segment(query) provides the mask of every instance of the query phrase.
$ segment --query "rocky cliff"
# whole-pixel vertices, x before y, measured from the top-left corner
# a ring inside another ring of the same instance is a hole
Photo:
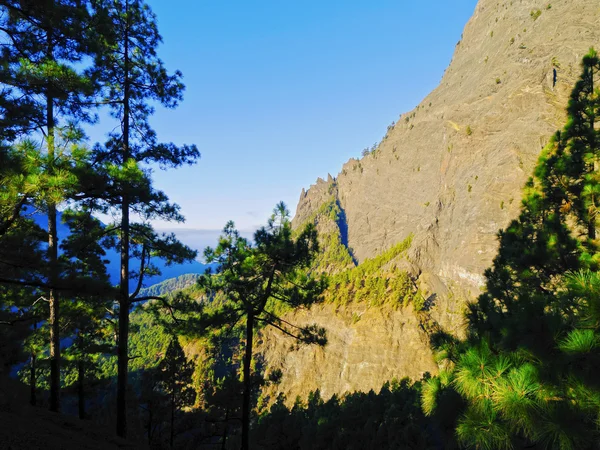
[[[564,0],[551,3],[534,0],[497,1],[480,0],[455,50],[454,56],[438,87],[413,110],[400,116],[376,149],[359,160],[350,158],[336,177],[320,181],[301,194],[294,221],[296,227],[307,221],[333,194],[341,210],[340,237],[357,264],[380,253],[413,234],[413,239],[406,266],[424,293],[434,295],[431,316],[447,330],[460,333],[463,301],[477,294],[483,283],[483,272],[490,264],[497,249],[496,233],[518,214],[523,183],[529,176],[541,150],[554,131],[564,125],[566,102],[579,72],[579,61],[591,46],[600,47],[600,3],[596,0]],[[435,368],[423,337],[423,331],[408,311],[398,312],[369,311],[366,322],[354,324],[342,318],[349,311],[320,306],[295,318],[305,322],[316,321],[330,330],[331,344],[323,350],[307,349],[289,353],[283,344],[265,336],[265,359],[283,368],[284,378],[279,389],[292,398],[320,385],[328,394],[379,386],[391,376],[416,376]],[[347,307],[356,312],[361,305]]]

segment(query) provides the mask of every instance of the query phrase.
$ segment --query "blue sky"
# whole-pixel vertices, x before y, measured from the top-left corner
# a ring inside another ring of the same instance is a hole
[[[348,158],[359,156],[362,149],[380,140],[389,124],[414,106],[438,84],[464,28],[475,7],[476,0],[439,1],[434,2],[371,0],[252,0],[211,1],[203,0],[147,0],[157,15],[164,43],[158,51],[169,70],[182,70],[186,87],[184,102],[176,110],[158,110],[152,121],[160,140],[196,144],[203,155],[198,165],[154,174],[155,184],[181,206],[187,222],[181,225],[156,223],[157,228],[180,228],[182,240],[196,246],[206,245],[228,220],[232,219],[240,229],[250,230],[264,223],[276,203],[283,199],[293,214],[302,188],[308,188],[318,177],[335,176]]]

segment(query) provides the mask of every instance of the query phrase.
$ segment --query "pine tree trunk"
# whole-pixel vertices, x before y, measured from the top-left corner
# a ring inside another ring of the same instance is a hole
[[[148,403],[148,413],[147,432],[148,444],[150,445],[152,441],[152,430],[153,420],[152,403],[150,400]]]
[[[51,287],[49,294],[49,301],[50,315],[49,319],[50,333],[50,410],[56,412],[60,411],[60,339],[59,324],[60,314],[58,293]],[[48,242],[49,276],[50,286],[56,286],[58,279],[58,245],[56,212],[56,204],[48,203]],[[50,161],[49,171],[51,176],[53,170],[52,163],[55,154],[54,129],[55,125],[54,116],[54,101],[51,82],[48,82],[46,94],[46,117],[48,157]],[[47,57],[49,61],[54,60],[52,34],[52,26],[50,22],[46,31],[47,45]],[[53,10],[53,0],[48,0],[48,12]]]
[[[249,435],[250,413],[251,382],[250,375],[250,371],[252,356],[253,334],[254,317],[253,312],[249,312],[247,317],[246,338],[246,343],[245,354],[243,364],[243,378],[244,386],[242,412],[242,450],[249,450]]]
[[[117,436],[126,437],[127,433],[126,402],[126,396],[128,380],[128,343],[129,321],[129,251],[130,229],[129,206],[127,187],[123,186],[121,214],[121,264],[120,283],[119,316],[118,361],[117,402]],[[124,99],[123,122],[123,166],[130,159],[129,143],[130,122],[129,73],[129,54],[128,29],[129,25],[128,2],[126,2],[126,18],[124,52]]]
[[[35,350],[32,349],[31,353],[30,372],[30,404],[35,407],[37,403],[37,391],[36,393],[37,385],[37,379],[36,368],[37,356]],[[37,329],[37,321],[34,320],[33,326],[34,334]]]
[[[227,408],[226,410],[224,426],[222,441],[221,450],[226,450],[227,435],[228,429],[229,409]]]
[[[50,319],[49,317],[50,331],[50,410],[56,412],[60,411],[60,345],[59,322],[59,299],[55,289],[50,289],[49,297]],[[56,268],[57,260],[57,249],[56,210],[55,205],[49,205],[48,210],[48,233],[49,237],[48,244],[48,250],[50,266],[50,282],[51,286],[55,285],[57,280]]]
[[[80,419],[85,419],[85,393],[84,389],[85,375],[84,361],[80,359],[78,362],[78,409]]]
[[[594,206],[594,211],[592,211],[592,216],[589,220],[588,225],[588,236],[590,240],[596,240],[596,219],[595,215],[596,211]],[[595,138],[595,122],[594,109],[592,106],[590,113],[590,125],[591,133]],[[594,76],[593,67],[590,68],[591,71],[590,78],[591,85],[590,89],[593,97],[594,89]],[[597,165],[596,156],[594,153],[594,161],[591,169],[594,173],[597,169]],[[595,139],[591,142],[592,152],[596,148],[596,144]],[[594,197],[591,201],[595,201]]]
[[[121,267],[120,288],[119,311],[118,363],[117,398],[117,435],[125,438],[127,433],[126,412],[126,395],[128,380],[128,342],[129,320],[129,210],[129,206],[125,201],[122,206],[121,237]]]
[[[31,352],[30,373],[30,404],[35,407],[37,402],[36,395],[36,386],[37,382],[36,373],[36,356],[35,352]]]
[[[170,438],[170,446],[171,450],[173,448],[174,438],[174,427],[175,405],[175,387],[173,387],[171,397],[171,418],[170,423],[171,421]]]

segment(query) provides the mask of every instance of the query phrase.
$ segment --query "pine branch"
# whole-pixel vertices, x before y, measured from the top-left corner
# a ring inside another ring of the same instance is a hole
[[[34,315],[35,316],[25,316],[21,317],[11,320],[2,320],[0,321],[0,325],[14,326],[15,324],[23,322],[34,321],[38,321],[43,320],[39,317]]]
[[[146,262],[146,256],[148,257],[148,264],[149,262],[150,255],[146,255],[147,252],[147,247],[145,243],[142,247],[141,261],[140,264],[138,281],[137,286],[133,294],[129,298],[129,302],[132,303],[139,293],[142,288],[145,270]]]
[[[0,226],[0,236],[4,235],[15,221],[17,220],[20,215],[20,211],[28,199],[28,195],[24,195],[14,206],[10,215]]]
[[[268,320],[269,319],[259,317],[255,317],[255,320],[264,322],[270,325],[279,330],[285,334],[297,340],[302,342],[309,343],[309,341],[304,338],[300,336],[295,335],[282,327],[273,322]]]

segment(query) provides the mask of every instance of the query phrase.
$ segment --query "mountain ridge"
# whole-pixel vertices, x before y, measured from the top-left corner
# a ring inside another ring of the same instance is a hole
[[[420,270],[445,281],[454,281],[475,295],[483,282],[482,273],[489,265],[496,251],[496,233],[517,214],[520,192],[543,146],[564,120],[564,110],[570,90],[578,74],[580,57],[594,44],[600,44],[600,36],[595,25],[600,23],[600,11],[597,4],[591,1],[566,2],[551,7],[538,1],[529,1],[497,3],[484,0],[479,2],[439,86],[413,110],[400,116],[374,151],[360,159],[350,158],[335,178],[321,179],[301,194],[294,220],[296,227],[321,204],[324,193],[335,183],[340,205],[347,218],[348,245],[359,262],[373,256],[405,238],[411,232],[416,234],[412,258]],[[442,242],[449,242],[458,247],[464,242],[468,248],[451,248]],[[547,38],[547,27],[552,27],[553,37]],[[482,196],[485,202],[476,203],[475,199]],[[440,263],[457,259],[457,264]],[[554,84],[554,69],[558,78]]]

